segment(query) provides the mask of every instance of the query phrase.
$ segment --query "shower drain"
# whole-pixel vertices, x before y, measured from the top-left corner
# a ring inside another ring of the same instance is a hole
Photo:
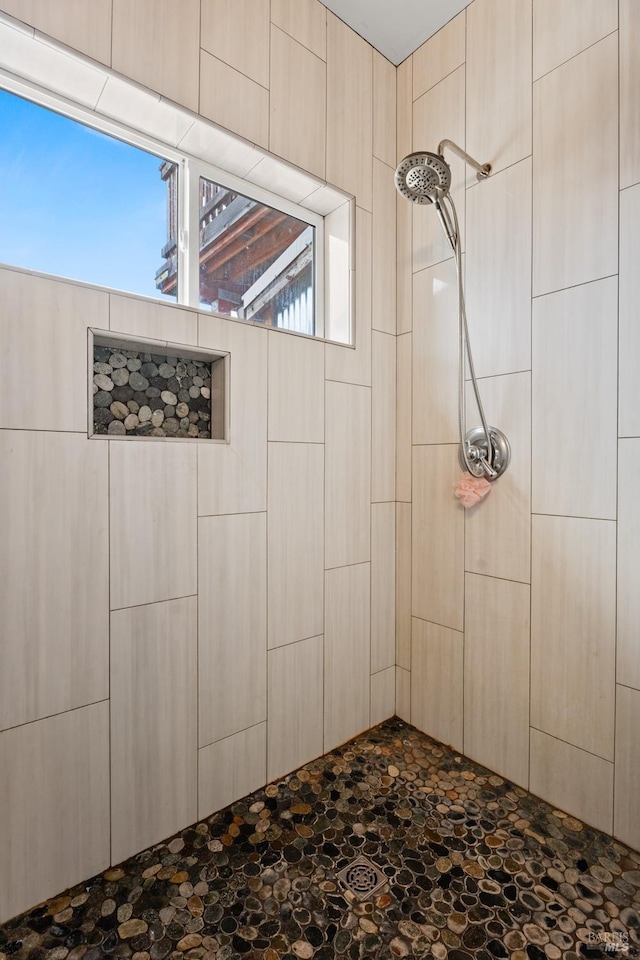
[[[339,872],[337,876],[341,883],[355,895],[358,899],[363,900],[370,896],[383,886],[388,879],[373,863],[363,856],[359,856]]]

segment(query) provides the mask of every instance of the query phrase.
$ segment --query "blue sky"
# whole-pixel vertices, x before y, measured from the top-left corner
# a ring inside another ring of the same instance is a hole
[[[161,250],[166,241],[166,186],[159,174],[159,158],[15,96],[0,89],[0,262],[151,296],[159,296],[154,283],[155,273],[162,263]]]

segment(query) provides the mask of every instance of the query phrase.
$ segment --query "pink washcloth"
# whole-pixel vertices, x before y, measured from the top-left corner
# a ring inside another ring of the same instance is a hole
[[[466,509],[480,502],[491,490],[491,484],[483,477],[475,477],[469,474],[464,474],[458,481],[455,486],[454,493],[462,502]]]

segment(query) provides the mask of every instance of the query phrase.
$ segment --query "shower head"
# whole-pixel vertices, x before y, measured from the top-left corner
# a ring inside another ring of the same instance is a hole
[[[423,204],[433,203],[440,200],[449,192],[451,184],[451,169],[442,156],[429,152],[416,152],[410,154],[401,161],[395,172],[395,184],[399,193],[407,199],[414,203]]]

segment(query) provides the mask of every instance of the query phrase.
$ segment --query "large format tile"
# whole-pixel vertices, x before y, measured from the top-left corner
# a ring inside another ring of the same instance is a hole
[[[111,661],[110,678],[111,700],[111,863],[117,863],[172,834],[197,818],[197,598],[191,597],[113,612],[111,618]]]
[[[266,720],[267,611],[266,607],[267,569],[266,513],[200,518],[198,533],[198,596],[199,744],[205,746]]]
[[[369,726],[370,720],[370,563],[365,563],[329,570],[325,574],[325,622],[324,751],[330,750]]]
[[[270,123],[269,146],[273,153],[322,178],[325,174],[326,96],[326,64],[303,45],[274,26],[271,30]]]
[[[534,512],[607,519],[616,518],[617,390],[617,281],[614,277],[535,299],[533,309],[532,449],[533,456],[532,497]]]
[[[324,443],[324,347],[322,343],[308,338],[273,332],[269,334],[268,351],[269,360],[268,381],[268,439],[274,441],[313,442]]]
[[[198,509],[200,515],[265,511],[267,495],[267,332],[252,325],[199,315],[199,341],[201,346],[230,352],[229,365],[229,401],[230,413],[229,442],[225,444],[198,444]]]
[[[531,159],[527,158],[468,190],[467,195],[465,290],[469,331],[476,374],[485,377],[531,369]]]
[[[326,379],[370,386],[371,382],[372,294],[372,214],[358,207],[355,216],[355,313],[353,327],[355,339],[355,348],[329,343],[325,343],[325,373]]]
[[[200,75],[201,79],[199,113],[249,141],[267,148],[269,145],[269,90],[219,59],[202,50],[200,54]]]
[[[328,181],[356,196],[358,204],[368,210],[372,210],[372,172],[373,102],[372,47],[329,11],[327,17],[327,165],[326,169]]]
[[[640,182],[640,112],[637,107],[640,100],[640,60],[637,54],[640,43],[640,7],[635,0],[620,0],[619,5],[620,103],[620,184],[621,188]]]
[[[371,675],[371,688],[370,725],[374,726],[395,715],[395,693],[396,671],[395,665]]]
[[[368,561],[370,557],[371,440],[371,392],[369,388],[327,381],[326,388],[325,496],[325,567],[329,568]]]
[[[323,634],[324,576],[324,447],[318,444],[272,443],[269,447],[268,549],[268,630],[269,648]]]
[[[637,480],[640,470],[640,439],[626,439],[619,442],[618,465],[617,583],[617,681],[640,691],[640,647],[638,643],[638,625],[640,621],[640,592],[638,588],[638,571],[640,567],[640,505],[637,494]]]
[[[613,831],[613,764],[535,729],[531,729],[530,750],[530,791],[561,810],[566,811],[609,834]]]
[[[489,426],[495,426],[505,434],[511,447],[511,462],[505,473],[493,484],[489,495],[477,505],[465,511],[465,569],[480,574],[523,582],[530,582],[531,474],[531,374],[529,372],[480,380],[479,389]],[[467,430],[479,426],[481,422],[471,385],[467,381]]]
[[[148,300],[111,294],[109,298],[109,329],[113,332],[122,333],[132,336],[179,343],[196,346],[198,341],[198,316],[196,312],[180,308],[176,306]],[[91,326],[98,327],[98,323],[92,322]]]
[[[534,83],[533,240],[533,293],[538,295],[615,274],[618,268],[618,54],[617,35],[611,35]],[[593,189],[584,189],[587,184],[597,186]]]
[[[327,9],[319,0],[271,0],[271,22],[300,43],[304,45],[320,58],[326,61],[326,27]]]
[[[454,495],[454,487],[460,473],[457,457],[458,445],[414,446],[413,457],[412,554],[412,612],[414,616],[457,630],[463,630],[464,582],[464,509]]]
[[[451,73],[465,62],[465,53],[466,11],[462,11],[415,51],[412,57],[413,63],[413,100],[417,99],[424,93]]]
[[[396,652],[395,663],[409,671],[411,667],[411,605],[412,601],[411,564],[411,504],[397,502],[396,507],[396,596],[395,600],[396,620]]]
[[[397,666],[396,671],[396,715],[407,723],[411,723],[410,705],[411,687],[411,675],[410,671]]]
[[[395,503],[372,503],[371,510],[371,673],[375,674],[395,664],[395,611],[396,577],[395,560],[396,556]]]
[[[463,749],[463,633],[414,618],[412,624],[411,689],[411,723],[437,740],[458,750]]]
[[[637,305],[640,300],[640,272],[637,268],[637,252],[640,245],[640,184],[620,192],[620,253],[619,276],[619,412],[618,432],[621,437],[640,436],[640,387],[637,374],[640,363],[640,326],[637,319]]]
[[[396,337],[396,500],[407,502],[411,500],[412,441],[412,333]]]
[[[45,0],[3,0],[2,10],[93,59],[109,65],[111,61],[111,44],[112,0],[95,0],[90,5],[84,0],[59,0],[55,3]]]
[[[413,56],[408,56],[396,69],[396,163],[412,151],[413,121],[413,97],[412,92]]]
[[[412,330],[412,323],[413,235],[413,213],[414,205],[398,194],[396,198],[396,328],[398,336]]]
[[[494,173],[530,155],[532,148],[531,135],[532,7],[531,0],[476,0],[467,11],[467,151],[481,164],[489,162]]]
[[[0,921],[6,920],[64,889],[95,875],[109,865],[109,705],[103,702],[0,733],[0,769],[4,772],[0,782],[0,842],[3,852],[3,868],[0,872]]]
[[[203,819],[264,785],[266,778],[267,723],[262,722],[243,731],[200,749],[198,757],[198,818]]]
[[[532,533],[531,715],[531,725],[607,760],[613,760],[615,677],[615,600],[616,526],[614,522],[534,515]]]
[[[519,785],[527,788],[529,773],[529,668],[530,646],[530,589],[528,585],[467,573],[465,594],[464,683],[464,753]]]
[[[396,499],[396,337],[374,331],[372,335],[372,457],[371,498],[373,502],[392,501]]]
[[[552,0],[533,0],[533,78],[537,79],[592,45],[617,29],[618,23],[618,5],[616,0],[567,0],[560,4]]]
[[[396,68],[374,48],[373,53],[373,152],[374,156],[394,169],[396,165]]]
[[[269,651],[268,656],[268,701],[267,780],[272,781],[323,753],[323,685],[324,641],[323,636],[316,636]]]
[[[396,201],[397,193],[394,182],[394,169],[374,157],[373,164],[373,263],[372,286],[372,328],[395,336],[396,330]]]
[[[193,110],[198,110],[199,69],[200,3],[196,0],[181,0],[179,5],[171,0],[113,0],[113,16],[112,65],[116,71]]]
[[[464,148],[465,138],[465,67],[461,66],[413,103],[413,151],[425,151],[437,153],[440,141],[446,138],[452,140]],[[431,204],[413,205],[413,268],[414,272],[449,258],[452,254],[449,242],[445,236],[438,218]],[[447,149],[445,159],[451,168],[452,180],[451,194],[455,203],[460,224],[465,224],[465,184],[469,178],[469,173],[463,161]],[[463,230],[462,243],[464,249],[465,238]]]
[[[269,86],[269,28],[270,6],[269,0],[201,0],[201,47],[264,87]]]
[[[96,325],[108,329],[108,294],[91,289],[10,270],[2,270],[0,289],[0,342],[2,346],[2,374],[0,378],[0,428],[86,432],[87,426],[87,327]],[[29,387],[25,390],[24,379],[27,371]]]
[[[0,672],[0,730],[108,698],[109,593],[108,492],[108,445],[74,434],[0,431],[0,523],[3,545],[0,555],[0,608],[2,612],[2,668]]]
[[[617,684],[616,691],[616,729],[614,811],[613,832],[615,836],[635,849],[640,849],[640,741],[637,734],[640,724],[640,692]]]
[[[453,443],[458,441],[458,370],[457,285],[455,261],[450,259],[415,274],[413,280],[413,301],[414,307],[413,330],[412,412],[411,419],[413,444]]]
[[[110,568],[111,610],[193,595],[197,592],[197,445],[176,441],[140,442],[126,441],[110,441]]]

